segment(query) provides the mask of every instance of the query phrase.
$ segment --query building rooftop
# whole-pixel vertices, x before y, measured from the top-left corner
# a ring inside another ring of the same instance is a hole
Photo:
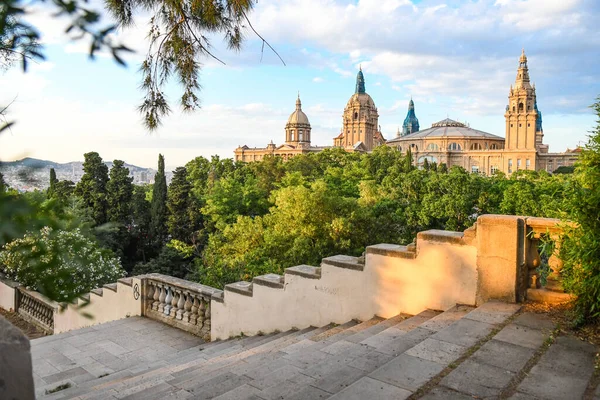
[[[448,118],[432,124],[432,127],[421,131],[387,141],[388,143],[393,142],[419,139],[443,137],[452,138],[477,138],[499,140],[505,140],[504,138],[490,133],[471,128],[465,124]]]

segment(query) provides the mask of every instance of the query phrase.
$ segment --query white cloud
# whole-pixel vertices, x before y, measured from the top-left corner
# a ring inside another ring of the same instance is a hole
[[[315,77],[311,80],[316,83],[320,83],[324,82],[324,79],[320,77]]]

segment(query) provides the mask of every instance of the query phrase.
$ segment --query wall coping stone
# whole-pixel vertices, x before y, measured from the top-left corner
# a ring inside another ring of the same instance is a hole
[[[284,277],[280,275],[276,274],[267,274],[260,276],[254,277],[252,282],[257,285],[280,289],[284,288]]]
[[[224,303],[224,292],[222,291],[212,294],[211,299],[212,300],[213,300],[220,303]]]
[[[95,288],[90,291],[90,293],[92,293],[98,296],[102,297],[103,295],[103,289],[101,288]]]
[[[522,216],[508,215],[485,214],[478,217],[477,221],[478,225],[506,225],[511,227],[516,225],[518,220],[523,220],[527,218]]]
[[[285,269],[285,274],[295,275],[310,279],[320,279],[321,275],[321,268],[307,265],[297,265],[299,266],[290,267]]]
[[[221,292],[221,290],[205,285],[194,282],[161,274],[156,273],[141,275],[132,277],[137,278],[141,280],[146,279],[151,279],[156,281],[165,283],[176,286],[180,288],[185,289],[202,294],[210,298],[215,293]]]
[[[9,280],[11,279],[6,278],[4,274],[0,273],[0,282],[1,282],[8,286],[12,288],[16,288],[21,286],[21,284],[15,281]]]
[[[360,263],[358,257],[349,256],[345,255],[336,255],[331,257],[323,258],[321,263],[341,268],[349,269],[359,271],[364,271],[364,263]]]
[[[410,246],[405,246],[393,244],[378,244],[376,245],[369,246],[365,249],[367,254],[371,254],[391,257],[409,259],[415,259],[417,254],[408,247]]]
[[[111,283],[103,285],[103,289],[104,288],[108,289],[114,292],[117,292],[117,283]]]
[[[80,299],[85,302],[89,302],[90,300],[90,294],[88,293],[84,294],[83,294],[79,296],[79,300]]]
[[[435,242],[456,244],[461,245],[465,245],[463,238],[465,233],[461,232],[458,232],[439,230],[426,230],[428,231],[419,232],[417,235],[417,240],[431,241]]]
[[[117,280],[117,282],[131,287],[133,283],[133,278],[131,277],[124,277],[126,278],[121,278]]]
[[[231,292],[250,297],[254,296],[253,295],[253,287],[251,282],[242,281],[238,281],[240,282],[237,282],[225,285],[225,291]]]

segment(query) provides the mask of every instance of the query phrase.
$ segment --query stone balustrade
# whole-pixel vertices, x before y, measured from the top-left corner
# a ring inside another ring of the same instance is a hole
[[[22,317],[40,328],[45,332],[52,335],[54,332],[54,317],[59,309],[59,304],[46,298],[42,294],[22,288],[18,288],[18,298],[17,311]]]
[[[143,314],[147,317],[152,318],[202,337],[210,338],[211,326],[211,299],[214,294],[218,296],[223,292],[214,288],[185,280],[159,274],[149,274],[141,277],[143,284],[144,295],[143,299],[144,305]]]

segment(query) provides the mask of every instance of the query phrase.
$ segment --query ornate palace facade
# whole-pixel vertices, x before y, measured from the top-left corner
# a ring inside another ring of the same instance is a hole
[[[467,125],[447,118],[432,124],[431,128],[420,130],[413,100],[410,100],[407,115],[395,138],[386,141],[381,131],[378,120],[379,115],[373,99],[366,93],[364,76],[361,69],[357,74],[355,92],[350,98],[344,110],[340,135],[334,138],[334,146],[350,151],[370,152],[376,146],[385,144],[406,153],[410,149],[416,165],[420,166],[426,160],[451,167],[457,165],[473,172],[489,174],[499,171],[509,174],[521,169],[554,171],[557,167],[573,165],[578,155],[578,149],[561,153],[550,153],[547,145],[543,143],[542,115],[537,106],[536,89],[530,82],[526,56],[524,50],[520,58],[515,83],[509,90],[509,103],[505,110],[506,129],[504,137],[474,129]],[[235,150],[235,161],[260,161],[266,155],[278,155],[286,159],[295,155],[321,151],[329,146],[311,146],[311,126],[298,98],[296,102],[296,109],[290,116],[285,128],[285,144],[277,146],[271,142],[266,148],[251,148],[242,145]]]

